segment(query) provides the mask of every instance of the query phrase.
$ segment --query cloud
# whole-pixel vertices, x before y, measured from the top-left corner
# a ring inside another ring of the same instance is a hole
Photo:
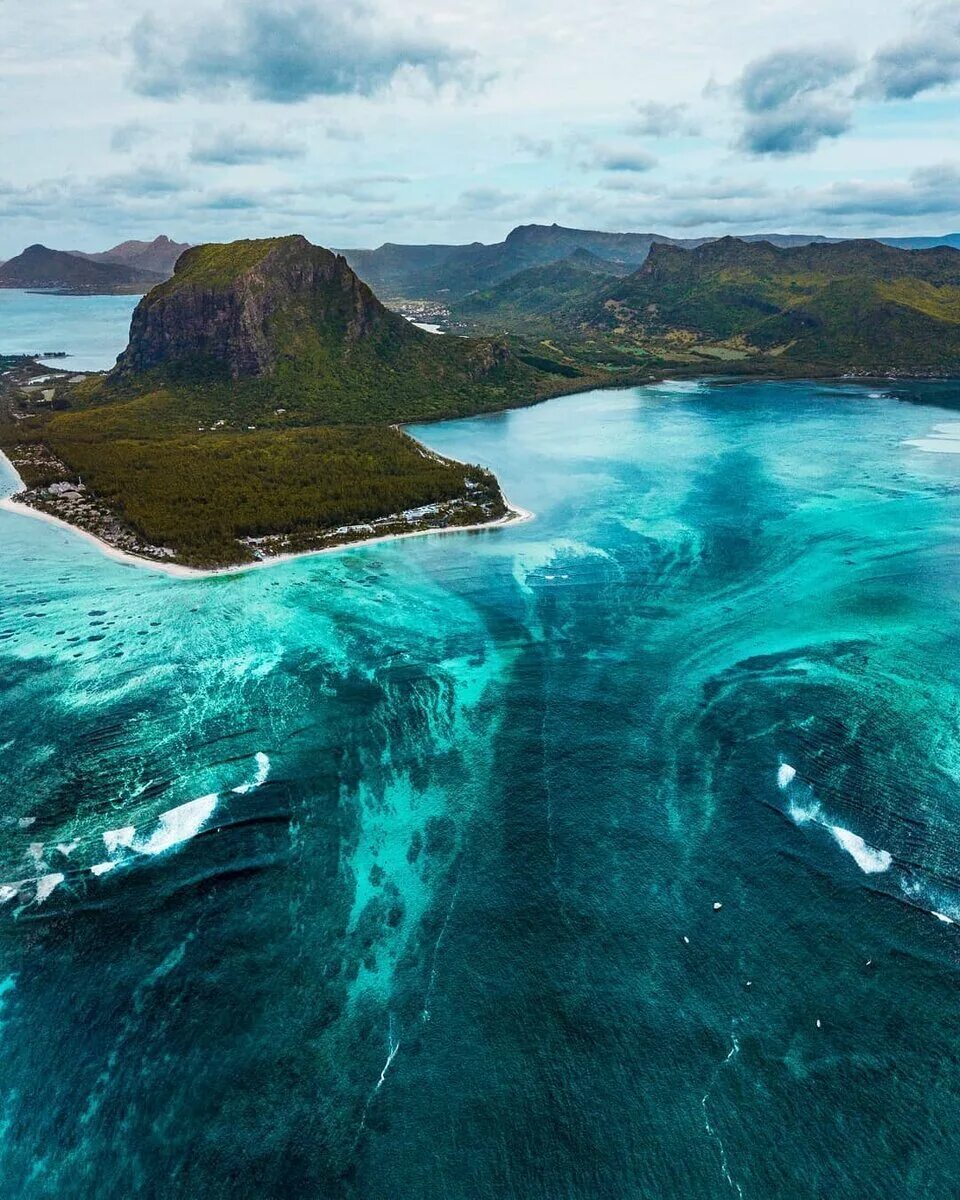
[[[811,211],[823,216],[874,215],[895,218],[940,214],[949,214],[955,217],[960,209],[960,163],[943,163],[914,170],[905,179],[877,183],[861,181],[836,182],[811,194],[810,201]]]
[[[643,173],[653,169],[658,163],[657,158],[645,151],[637,149],[597,148],[592,158],[583,165],[609,172]]]
[[[607,208],[584,193],[577,201],[583,210],[595,205],[591,218],[603,227],[651,228],[699,231],[778,232],[825,232],[861,235],[866,227],[890,233],[889,225],[912,218],[939,217],[945,223],[960,219],[960,163],[943,163],[916,169],[902,178],[884,181],[849,179],[814,188],[795,187],[775,189],[759,180],[740,176],[703,181],[694,178],[684,183],[628,195],[627,189],[606,189]]]
[[[857,62],[841,47],[823,47],[819,48],[780,50],[749,63],[740,78],[737,88],[743,107],[750,113],[763,113],[779,109],[801,96],[820,91],[852,73]]]
[[[860,95],[885,100],[910,99],[929,90],[960,82],[960,15],[954,3],[929,5],[921,10],[919,28],[909,36],[881,48],[873,57],[865,80],[860,90]]]
[[[462,191],[459,200],[460,209],[467,212],[481,212],[485,213],[498,212],[508,209],[521,201],[522,197],[515,193],[510,193],[495,187],[478,187]]]
[[[851,112],[847,99],[838,86],[848,79],[856,68],[856,60],[842,47],[823,46],[816,48],[781,50],[749,63],[733,88],[745,116],[738,147],[754,155],[787,155],[810,152],[825,138],[835,138],[847,130],[851,122]]]
[[[252,131],[242,126],[205,133],[195,140],[190,152],[190,162],[207,165],[254,165],[274,161],[287,161],[301,159],[306,155],[306,145],[283,134],[278,135]]]
[[[536,160],[545,160],[551,157],[555,151],[555,145],[551,139],[543,138],[539,139],[525,135],[517,135],[514,140],[514,145],[518,153],[524,157]]]
[[[791,155],[812,151],[822,139],[838,137],[850,127],[851,117],[849,109],[813,102],[792,102],[781,109],[751,117],[745,124],[740,141],[740,147],[755,155]]]
[[[397,174],[381,174],[338,179],[324,182],[318,189],[323,197],[344,197],[357,204],[363,205],[388,202],[393,199],[393,191],[384,192],[385,188],[408,184],[410,180],[408,176]]]
[[[323,132],[326,138],[332,141],[345,142],[361,142],[364,137],[363,133],[356,129],[339,121],[328,121],[323,127]]]
[[[659,137],[696,135],[699,131],[698,127],[689,119],[687,104],[668,104],[653,102],[637,102],[634,106],[637,116],[627,124],[626,132],[636,136],[648,136]]]
[[[315,95],[371,95],[383,91],[403,72],[418,72],[436,87],[447,80],[465,55],[431,38],[391,27],[382,15],[359,0],[245,0],[182,25],[163,23],[149,14],[135,24],[129,39],[134,58],[133,86],[137,91],[153,97],[172,98],[186,94],[216,94],[235,86],[255,99],[292,104]]]
[[[111,134],[110,141],[110,149],[118,153],[128,153],[153,136],[153,131],[141,122],[129,122],[114,129]]]

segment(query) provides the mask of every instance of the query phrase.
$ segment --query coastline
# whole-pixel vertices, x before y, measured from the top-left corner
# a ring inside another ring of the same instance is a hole
[[[90,532],[50,514],[18,502],[7,496],[0,500],[0,509],[16,514],[29,516],[55,526],[87,540],[98,548],[106,557],[136,567],[150,569],[176,578],[197,580],[206,578],[235,575],[292,561],[380,543],[425,536],[482,531],[521,523],[534,518],[535,514],[504,499],[508,512],[498,520],[470,525],[417,530],[396,534],[386,534],[336,544],[312,550],[272,556],[254,562],[214,568],[196,568],[174,563],[167,563],[145,558],[118,549]],[[19,476],[6,457],[0,454],[22,484]]]

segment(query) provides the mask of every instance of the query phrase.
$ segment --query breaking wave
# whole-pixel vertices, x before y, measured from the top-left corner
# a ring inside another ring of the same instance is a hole
[[[787,794],[786,813],[797,826],[816,825],[829,834],[834,843],[848,854],[864,874],[872,876],[889,874],[897,865],[891,851],[871,845],[859,835],[833,821],[824,811],[811,786],[798,778],[796,769],[782,760],[776,774],[777,789]],[[906,869],[892,871],[894,885],[901,898],[905,898],[943,923],[951,925],[960,923],[960,902],[949,897],[931,884],[921,883]]]
[[[133,823],[104,830],[91,838],[54,843],[53,847],[65,858],[71,858],[86,840],[88,847],[102,843],[108,857],[101,860],[101,850],[87,867],[79,866],[70,872],[72,877],[86,873],[97,879],[120,866],[134,863],[139,858],[156,857],[178,848],[201,832],[210,820],[219,805],[221,793],[213,792],[162,812],[151,821],[142,834]],[[32,842],[26,849],[25,856],[34,868],[29,877],[0,884],[0,906],[19,898],[24,903],[43,904],[67,878],[64,873],[45,870],[44,843]],[[246,795],[267,783],[272,765],[269,756],[262,751],[255,754],[256,769],[251,779],[231,789],[234,794]]]

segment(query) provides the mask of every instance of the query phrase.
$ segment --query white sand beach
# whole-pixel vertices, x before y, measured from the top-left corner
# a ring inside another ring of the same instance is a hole
[[[244,573],[248,571],[270,567],[297,559],[344,551],[370,545],[409,538],[491,530],[533,519],[534,513],[505,501],[509,511],[496,521],[435,529],[414,530],[409,532],[374,536],[307,551],[271,556],[254,562],[219,568],[193,568],[179,564],[163,562],[131,554],[116,548],[95,535],[57,517],[16,501],[8,496],[0,501],[0,508],[19,515],[26,516],[57,526],[96,545],[104,555],[119,562],[184,579],[196,579]]]

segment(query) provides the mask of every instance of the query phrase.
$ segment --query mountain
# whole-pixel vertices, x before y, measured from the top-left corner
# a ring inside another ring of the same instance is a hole
[[[760,233],[762,234],[737,235],[737,239],[748,243],[757,242],[766,242],[779,248],[789,248],[817,244],[835,244],[848,239],[831,237],[820,235],[794,234],[778,234]],[[721,239],[712,238],[705,240],[714,241]]]
[[[582,249],[624,267],[635,267],[644,261],[651,244],[658,241],[691,246],[702,244],[703,238],[679,242],[653,234],[631,233],[611,233],[532,224],[515,228],[503,242],[489,245],[481,243],[450,247],[386,245],[374,251],[343,251],[350,265],[372,286],[386,295],[457,300],[474,291],[494,286],[520,271],[533,266],[544,266],[564,259]]]
[[[448,259],[464,251],[483,248],[478,241],[470,246],[446,245],[401,245],[388,242],[376,249],[345,249],[340,251],[356,274],[379,294],[389,298],[411,297],[420,298],[434,287],[428,281],[434,273],[438,273]]]
[[[767,243],[725,238],[689,252],[658,244],[639,270],[603,290],[576,311],[566,311],[568,321],[605,329],[616,338],[631,338],[695,353],[717,347],[719,357],[774,356],[786,367],[793,363],[847,371],[901,371],[941,373],[960,369],[960,252],[949,247],[909,251],[866,240],[779,249]]]
[[[655,233],[615,233],[532,224],[516,227],[503,242],[489,245],[477,242],[462,246],[386,244],[375,250],[342,250],[352,268],[377,291],[390,298],[444,299],[455,302],[475,291],[487,290],[523,270],[564,260],[582,249],[615,265],[619,272],[640,267],[653,245],[671,245],[691,249],[717,239],[703,238],[676,239]],[[781,234],[748,235],[744,240],[764,240],[776,245],[790,246],[837,240],[815,235]]]
[[[127,240],[103,252],[91,253],[79,251],[70,251],[75,255],[96,262],[118,264],[150,272],[165,278],[172,275],[177,260],[184,251],[190,248],[189,243],[176,243],[165,235],[160,235],[152,241]]]
[[[583,249],[578,249],[569,257],[545,266],[530,267],[515,274],[493,287],[476,291],[450,306],[453,320],[479,328],[505,330],[515,332],[534,330],[540,327],[545,319],[575,307],[597,294],[604,284],[612,286],[617,278],[629,272],[621,263],[613,263]]]
[[[929,249],[941,246],[948,246],[960,250],[960,233],[944,235],[940,237],[886,237],[875,239],[887,245],[905,249]]]
[[[88,261],[68,252],[53,250],[36,243],[0,267],[0,288],[37,288],[105,294],[124,292],[145,291],[163,278],[160,274],[127,264]]]
[[[95,502],[86,525],[103,536],[118,523],[144,552],[205,566],[244,561],[266,551],[309,549],[377,531],[482,523],[503,516],[506,510],[495,479],[486,471],[432,455],[394,426],[401,421],[477,413],[533,401],[570,385],[527,364],[498,341],[426,334],[383,306],[340,256],[293,236],[190,248],[180,257],[174,276],[141,299],[132,320],[129,344],[112,372],[56,394],[55,411],[12,423],[3,438],[40,440],[63,466],[64,479],[80,477]],[[34,502],[65,515],[45,492]]]
[[[344,259],[297,236],[194,247],[180,258],[174,277],[150,291],[133,313],[129,343],[111,377],[111,385],[124,386],[130,379],[208,390],[231,380],[231,404],[241,404],[259,419],[270,406],[283,405],[287,414],[325,422],[420,420],[503,406],[505,391],[531,387],[532,374],[499,343],[435,337],[427,334],[384,306],[350,268]]]

